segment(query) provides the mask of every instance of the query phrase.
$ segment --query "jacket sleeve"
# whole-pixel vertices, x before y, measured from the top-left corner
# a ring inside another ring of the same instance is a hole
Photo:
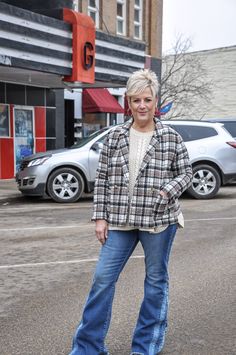
[[[108,183],[108,175],[109,141],[109,134],[108,134],[104,141],[103,146],[103,147],[100,153],[99,162],[97,170],[96,175],[94,190],[94,196],[93,213],[92,220],[94,221],[98,219],[103,219],[107,220],[108,216],[107,215],[107,205]]]
[[[192,181],[192,168],[190,164],[187,150],[181,136],[177,133],[177,140],[175,160],[173,161],[172,166],[173,179],[168,182],[165,186],[164,185],[162,190],[166,192],[169,199],[177,198],[191,185]]]

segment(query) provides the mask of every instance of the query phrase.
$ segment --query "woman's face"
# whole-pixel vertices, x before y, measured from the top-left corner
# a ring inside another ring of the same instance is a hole
[[[134,95],[130,97],[129,103],[129,107],[132,113],[133,118],[136,123],[140,123],[142,125],[151,121],[152,121],[154,116],[157,102],[157,98],[153,97],[151,89],[148,87],[140,94]]]

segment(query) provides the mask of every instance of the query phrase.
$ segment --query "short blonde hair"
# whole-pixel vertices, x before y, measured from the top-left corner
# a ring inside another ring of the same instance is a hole
[[[152,93],[153,97],[157,97],[158,93],[159,85],[157,77],[155,73],[149,69],[141,69],[136,71],[135,71],[130,77],[127,82],[126,89],[126,96],[129,98],[134,95],[138,95],[143,92],[146,88],[150,88],[150,89]]]

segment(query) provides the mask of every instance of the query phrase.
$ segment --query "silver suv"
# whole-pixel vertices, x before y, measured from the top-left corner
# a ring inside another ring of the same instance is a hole
[[[25,195],[32,196],[42,196],[49,195],[55,202],[75,202],[80,198],[83,192],[89,193],[93,191],[96,171],[97,166],[102,143],[106,135],[114,127],[109,127],[96,132],[83,140],[79,144],[67,149],[56,150],[43,153],[38,153],[25,158],[22,162],[20,169],[16,176],[19,190]],[[236,180],[236,140],[226,131],[221,123],[211,123],[199,121],[187,121],[171,120],[162,122],[174,128],[183,138],[189,153],[191,163],[193,167],[194,176],[192,186],[186,191],[193,197],[199,199],[205,199],[214,197],[222,185]]]

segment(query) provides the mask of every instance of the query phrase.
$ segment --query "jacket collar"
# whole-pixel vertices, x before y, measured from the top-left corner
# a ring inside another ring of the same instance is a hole
[[[154,117],[155,129],[154,137],[155,136],[161,136],[163,131],[164,127],[161,121],[156,117]],[[133,123],[133,118],[132,118],[127,121],[120,127],[122,127],[121,132],[122,133],[126,136],[129,136],[129,131]]]

